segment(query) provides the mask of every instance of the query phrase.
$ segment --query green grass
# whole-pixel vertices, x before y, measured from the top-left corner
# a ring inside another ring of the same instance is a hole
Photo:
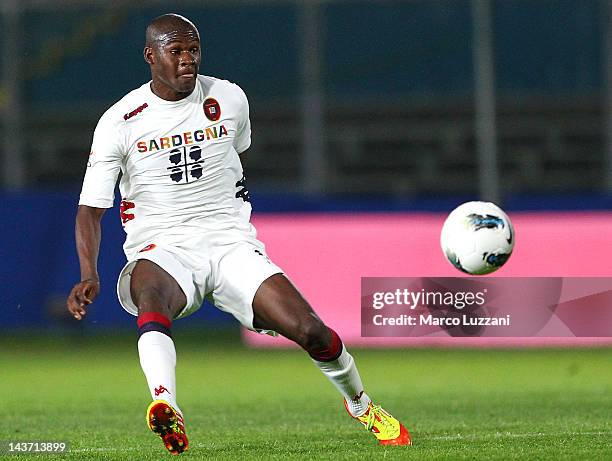
[[[415,442],[413,447],[378,447],[372,437],[345,414],[338,394],[301,351],[256,351],[243,348],[235,337],[231,342],[208,338],[208,333],[177,335],[179,400],[186,417],[191,446],[183,459],[324,459],[345,460],[368,459],[556,459],[612,459],[612,349],[584,350],[357,350],[353,351],[368,392],[408,426]],[[145,427],[144,412],[150,400],[138,362],[134,338],[95,337],[72,340],[51,337],[30,339],[3,338],[0,342],[0,379],[3,398],[0,440],[69,440],[71,452],[63,455],[10,456],[6,459],[153,460],[169,458],[158,439]]]

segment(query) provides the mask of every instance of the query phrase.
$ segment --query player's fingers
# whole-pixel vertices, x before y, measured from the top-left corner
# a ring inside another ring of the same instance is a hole
[[[77,312],[80,308],[80,302],[75,298],[77,297],[72,297],[68,302],[68,308],[71,313],[73,313]]]
[[[86,290],[83,294],[82,299],[83,305],[88,305],[92,303],[91,295],[90,290]]]
[[[86,306],[86,305],[91,303],[91,302],[88,298],[85,292],[85,290],[80,287],[76,289],[75,293],[75,297],[77,301],[79,306]]]
[[[73,288],[67,299],[67,305],[68,309],[71,313],[75,311],[77,307],[79,302],[77,298],[76,290],[77,289]]]
[[[68,311],[73,315],[77,312],[77,307],[74,301],[69,299],[67,306],[68,307]]]
[[[84,302],[85,298],[79,286],[75,286],[71,292],[69,296],[67,301],[68,309],[75,319],[81,320],[83,316],[86,313],[84,308],[85,304]]]
[[[79,302],[77,312],[79,315],[79,319],[83,317],[86,313],[86,306],[87,306],[92,303],[92,301],[87,293],[89,288],[85,287],[84,289],[80,288],[82,289],[77,290],[79,298]]]
[[[81,310],[82,311],[75,302],[71,300],[71,301],[68,307],[69,312],[73,315],[72,316],[78,320],[80,320],[82,316]]]
[[[76,307],[77,308],[73,311],[73,315],[76,319],[81,320],[84,315],[86,314],[86,310],[80,305]]]
[[[85,305],[84,301],[84,297],[82,295],[78,295],[76,296],[77,308],[83,307]]]
[[[93,301],[97,295],[97,290],[95,285],[88,285],[85,289],[83,295],[83,299],[84,301],[87,305],[93,303]]]

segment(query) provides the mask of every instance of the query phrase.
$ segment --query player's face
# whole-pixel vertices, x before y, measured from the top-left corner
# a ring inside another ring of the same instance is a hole
[[[185,98],[194,90],[201,59],[200,43],[198,31],[191,28],[185,28],[181,30],[173,30],[161,35],[154,46],[145,48],[145,58],[150,65],[153,83],[153,91],[159,96],[167,100],[179,100]]]

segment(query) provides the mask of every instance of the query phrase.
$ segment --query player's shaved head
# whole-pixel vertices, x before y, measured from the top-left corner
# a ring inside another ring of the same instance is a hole
[[[163,99],[177,101],[189,95],[195,89],[199,67],[201,61],[200,38],[199,33],[195,25],[185,17],[175,14],[165,14],[152,20],[146,30],[146,44],[143,51],[144,60],[148,63],[151,71],[152,81],[151,87],[153,92]]]
[[[199,40],[200,38],[197,28],[190,20],[180,15],[171,13],[162,15],[152,20],[146,30],[146,47],[153,47],[163,45],[180,37],[186,37],[195,40]]]

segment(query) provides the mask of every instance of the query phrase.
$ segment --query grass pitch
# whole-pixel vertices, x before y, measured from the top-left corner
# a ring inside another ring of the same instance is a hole
[[[368,459],[537,459],[612,459],[612,349],[581,350],[353,350],[368,393],[405,423],[415,440],[412,447],[379,447],[373,437],[347,416],[337,393],[301,351],[253,351],[241,346],[237,337],[212,340],[206,333],[177,333],[179,401],[185,414],[191,450],[180,456],[185,459],[324,459],[345,460]],[[62,455],[9,455],[5,459],[157,460],[171,457],[145,425],[144,413],[150,399],[138,362],[135,337],[99,336],[81,339],[4,337],[0,342],[3,419],[0,440],[62,440],[70,442],[70,452]]]

